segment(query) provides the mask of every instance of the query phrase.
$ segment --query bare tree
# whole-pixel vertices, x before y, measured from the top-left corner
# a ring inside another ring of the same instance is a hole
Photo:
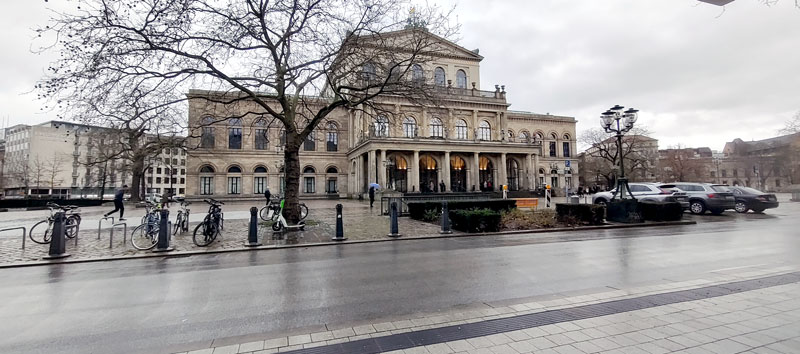
[[[31,165],[26,157],[24,158],[16,158],[6,162],[7,164],[4,168],[8,171],[5,175],[6,181],[4,184],[7,189],[11,185],[23,187],[23,196],[27,197],[29,193],[30,189],[32,170]]]
[[[50,194],[52,195],[55,188],[56,183],[60,183],[63,181],[57,178],[63,170],[63,164],[66,160],[64,158],[63,153],[55,152],[51,158],[46,161],[46,172],[48,180],[50,184]]]
[[[436,35],[447,37],[455,33],[447,18],[437,7],[413,8],[408,0],[245,0],[224,2],[205,0],[162,1],[122,0],[116,1],[83,0],[78,10],[58,13],[49,27],[39,30],[44,39],[55,39],[53,46],[62,53],[62,59],[51,65],[50,74],[39,85],[43,95],[59,106],[69,107],[90,97],[99,97],[97,106],[102,107],[137,90],[147,99],[142,112],[183,104],[188,99],[200,101],[215,112],[216,122],[247,116],[263,116],[282,125],[285,131],[284,156],[286,183],[287,219],[295,222],[299,217],[298,199],[300,169],[298,155],[299,147],[319,123],[335,110],[344,109],[373,114],[393,111],[377,102],[379,96],[420,102],[436,98],[432,90],[406,77],[419,65],[445,49]],[[195,95],[191,97],[176,97],[175,93],[186,93],[191,87],[202,87],[221,94]],[[194,129],[189,135],[198,135]]]
[[[40,194],[39,190],[42,185],[43,181],[46,181],[47,175],[47,170],[48,166],[47,161],[43,159],[37,154],[32,162],[31,171],[31,175],[34,185],[37,190],[37,194]]]
[[[786,121],[784,128],[779,130],[779,134],[789,134],[800,133],[800,111],[798,111],[790,120]]]
[[[705,164],[699,158],[695,157],[695,150],[679,144],[674,146],[670,146],[667,150],[663,152],[659,159],[660,178],[664,181],[677,181],[681,182],[688,181],[699,181],[703,176],[702,170]]]
[[[624,158],[625,174],[631,181],[636,181],[652,173],[656,165],[657,157],[657,148],[649,145],[652,139],[647,137],[649,133],[646,128],[634,128],[627,135],[623,137],[622,150],[617,147],[616,138],[599,129],[591,129],[586,131],[579,136],[579,142],[588,147],[585,153],[584,165],[581,169],[592,175],[605,177],[608,186],[614,186],[619,172],[619,162]]]

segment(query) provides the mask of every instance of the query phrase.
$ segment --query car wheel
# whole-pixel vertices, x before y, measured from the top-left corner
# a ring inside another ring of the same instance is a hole
[[[701,201],[691,201],[690,204],[690,212],[693,214],[702,214],[705,212],[706,208],[703,202]]]
[[[735,205],[735,211],[739,213],[746,213],[748,210],[748,208],[746,204],[742,201],[737,201]]]

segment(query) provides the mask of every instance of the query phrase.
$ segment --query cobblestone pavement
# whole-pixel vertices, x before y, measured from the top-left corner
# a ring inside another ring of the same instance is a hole
[[[380,214],[379,208],[369,208],[368,203],[350,200],[314,200],[306,202],[310,209],[310,216],[305,231],[275,234],[269,225],[259,219],[259,241],[266,246],[330,242],[335,233],[335,206],[339,203],[343,204],[343,224],[347,241],[385,239],[389,230],[389,218]],[[104,209],[96,207],[83,212],[90,216],[84,219],[76,248],[74,240],[67,240],[67,253],[71,254],[71,259],[85,259],[153,254],[149,251],[139,251],[130,246],[130,239],[123,243],[122,228],[115,229],[113,247],[109,248],[110,229],[103,227],[99,241],[97,235],[97,222]],[[224,249],[241,249],[247,239],[249,219],[249,203],[233,203],[224,205],[225,215],[225,227],[220,238],[208,247],[198,247],[193,244],[192,233],[197,222],[190,223],[189,231],[172,237],[171,245],[178,251],[210,251]],[[38,245],[27,239],[23,251],[21,236],[9,236],[15,233],[10,232],[0,239],[0,264],[39,261],[47,254],[50,245]],[[439,235],[440,226],[404,218],[399,218],[399,228],[402,235],[407,238]],[[129,234],[138,223],[143,213],[142,209],[135,209],[127,219]],[[190,220],[200,221],[204,214],[191,213]],[[36,215],[46,215],[43,211],[31,212]],[[177,212],[177,208],[173,207],[172,211]],[[194,209],[201,209],[193,204]]]
[[[396,344],[404,349],[387,352],[395,354],[431,354],[448,353],[493,354],[540,353],[549,354],[630,353],[656,354],[665,353],[752,353],[787,354],[800,352],[800,308],[798,268],[791,266],[767,269],[755,266],[744,269],[724,270],[706,275],[702,278],[648,285],[626,289],[605,288],[596,292],[515,300],[499,303],[481,303],[462,310],[426,314],[404,318],[387,318],[380,321],[339,326],[326,324],[325,330],[306,334],[302,330],[275,335],[265,334],[239,338],[215,339],[211,348],[200,348],[180,354],[213,354],[236,353],[261,354],[286,352],[315,353],[372,353],[381,351],[351,344],[369,343]],[[451,334],[467,327],[478,333],[482,327],[495,334],[482,336],[463,333],[464,339],[438,342],[434,333],[447,328]],[[547,321],[525,324],[523,329],[508,330],[499,325],[523,317],[540,316]],[[679,298],[668,305],[654,306],[648,299],[687,293],[700,294],[692,298]],[[582,309],[609,306],[619,310],[606,315],[587,315]],[[556,320],[560,312],[583,318],[575,321]],[[616,304],[637,303],[639,310],[622,309]],[[413,342],[425,342],[433,344],[415,346]],[[726,291],[714,293],[713,289]]]

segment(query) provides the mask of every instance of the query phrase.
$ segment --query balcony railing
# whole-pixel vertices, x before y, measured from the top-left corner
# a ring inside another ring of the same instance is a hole
[[[445,133],[444,137],[436,136],[421,136],[417,135],[413,137],[399,136],[392,136],[385,134],[377,134],[373,126],[367,131],[360,131],[357,138],[358,142],[374,141],[397,140],[413,142],[477,142],[481,142],[504,143],[518,145],[542,146],[542,142],[533,138],[521,139],[517,138],[505,139],[492,139],[488,140],[472,138],[468,139],[458,139],[450,137]]]

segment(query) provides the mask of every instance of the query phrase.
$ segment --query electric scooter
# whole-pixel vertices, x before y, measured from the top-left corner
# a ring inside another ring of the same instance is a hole
[[[277,212],[277,219],[272,225],[272,229],[276,232],[287,231],[304,230],[305,222],[301,221],[295,225],[289,225],[283,215],[283,212],[285,204],[285,199],[281,199],[279,210]]]

